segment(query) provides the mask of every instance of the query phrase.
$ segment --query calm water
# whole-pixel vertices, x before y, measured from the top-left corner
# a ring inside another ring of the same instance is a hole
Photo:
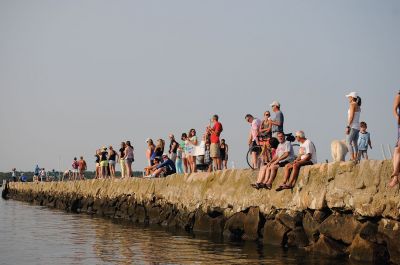
[[[276,265],[307,264],[341,265],[354,264],[347,261],[326,259],[297,250],[286,251],[281,248],[266,246],[261,246],[253,242],[234,242],[218,239],[210,239],[200,235],[190,235],[184,232],[173,232],[157,227],[145,227],[137,225],[119,223],[101,218],[95,218],[85,215],[70,214],[58,211],[11,200],[7,201],[0,199],[0,264],[108,264],[272,264]]]

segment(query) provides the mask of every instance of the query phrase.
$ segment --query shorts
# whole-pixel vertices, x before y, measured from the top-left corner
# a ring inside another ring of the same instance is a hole
[[[258,146],[255,140],[251,143],[250,147],[252,151],[252,152],[256,152],[257,154],[261,153],[261,149],[262,150],[260,146]]]
[[[73,169],[72,172],[74,173],[78,173],[78,169]],[[41,177],[42,177],[42,176],[41,175]]]
[[[132,164],[134,160],[132,159],[134,158],[126,158],[125,160],[125,164]]]
[[[219,143],[211,143],[210,148],[210,157],[213,158],[220,158],[220,147]]]
[[[177,155],[177,154],[172,152],[172,153],[169,154],[169,158],[173,161],[175,162]]]
[[[290,163],[290,161],[286,160],[284,161],[279,161],[278,164],[279,167],[283,167]]]
[[[115,165],[115,160],[109,160],[108,163],[110,165]]]
[[[103,167],[107,167],[108,165],[108,161],[100,161],[100,166]]]
[[[223,159],[222,157],[222,160],[227,161],[228,161],[228,156],[227,153]]]

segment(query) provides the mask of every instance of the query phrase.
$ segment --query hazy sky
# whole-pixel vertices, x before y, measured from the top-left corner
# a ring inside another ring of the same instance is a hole
[[[0,144],[0,171],[9,171],[13,167],[23,170],[33,170],[36,163],[47,169],[58,168],[59,156],[63,170],[70,166],[74,156],[83,155],[93,170],[95,149],[103,145],[119,146],[121,140],[132,140],[135,148],[134,169],[141,170],[145,164],[146,137],[167,139],[169,132],[179,135],[194,127],[201,134],[211,115],[217,112],[224,127],[223,135],[230,147],[230,159],[238,167],[246,166],[245,158],[249,125],[244,119],[246,112],[260,117],[274,99],[280,101],[285,118],[285,131],[304,130],[308,138],[316,143],[319,162],[330,158],[330,140],[344,138],[348,103],[344,95],[351,91],[358,91],[363,99],[361,119],[367,121],[374,145],[369,157],[382,159],[380,144],[394,144],[396,137],[396,125],[392,113],[392,102],[400,84],[400,1],[348,1],[106,1],[36,1],[0,0],[0,85],[1,93],[0,116],[1,131]]]

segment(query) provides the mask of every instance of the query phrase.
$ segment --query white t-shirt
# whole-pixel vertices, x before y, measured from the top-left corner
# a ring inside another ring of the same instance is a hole
[[[304,159],[307,154],[311,154],[311,159],[310,161],[314,164],[318,163],[317,162],[317,157],[315,145],[308,139],[304,142],[305,143],[300,144],[299,154],[301,155],[301,159]]]
[[[284,153],[289,152],[289,156],[285,159],[278,162],[291,161],[292,161],[294,156],[294,153],[293,148],[290,142],[288,141],[283,142],[285,143],[279,143],[278,148],[277,146],[276,152],[275,154],[277,158],[281,157]]]

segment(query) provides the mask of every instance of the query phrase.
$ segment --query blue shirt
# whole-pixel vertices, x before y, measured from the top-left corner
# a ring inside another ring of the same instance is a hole
[[[370,140],[370,136],[369,132],[363,133],[360,132],[359,134],[358,143],[358,149],[361,151],[366,151],[368,148],[368,144]]]
[[[167,173],[173,174],[171,173],[176,173],[176,169],[175,164],[172,160],[168,159],[167,160],[160,164],[155,168],[159,169],[165,167],[167,171]]]

